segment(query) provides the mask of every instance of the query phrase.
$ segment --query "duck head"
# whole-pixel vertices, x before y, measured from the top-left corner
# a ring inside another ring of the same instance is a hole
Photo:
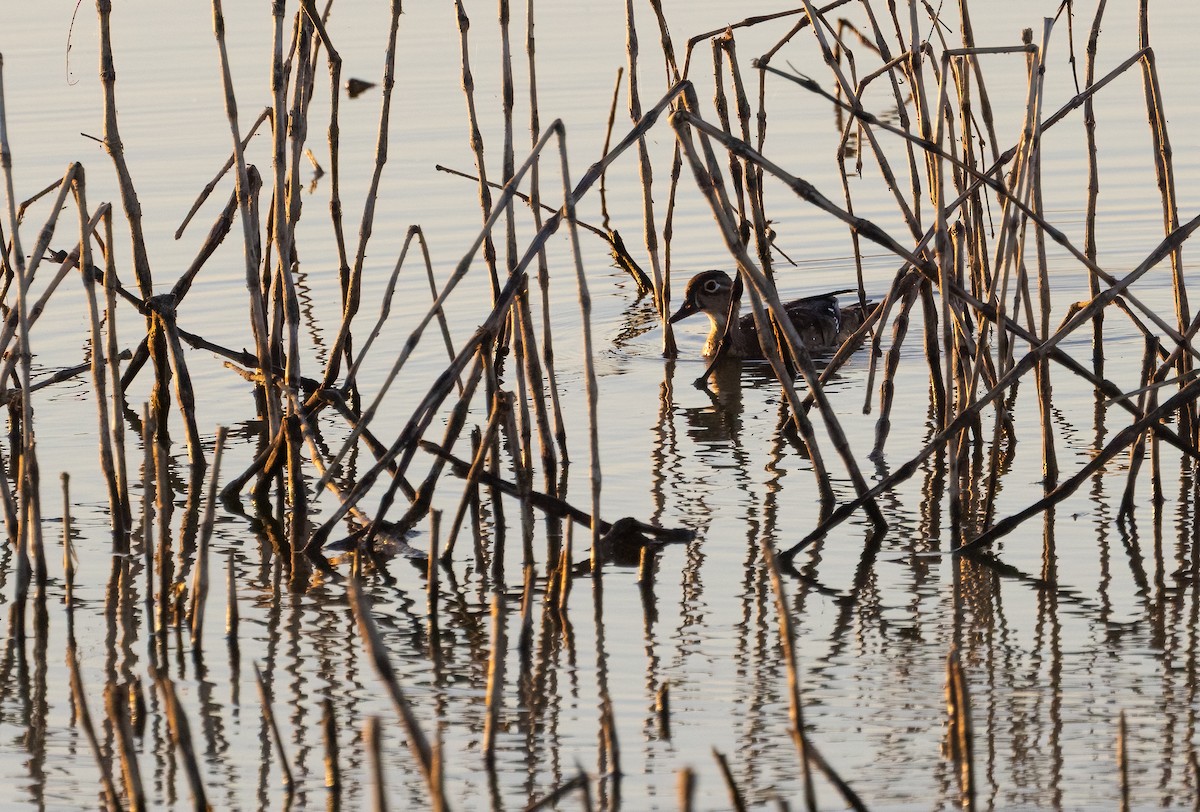
[[[729,313],[730,301],[734,286],[734,282],[728,274],[720,270],[708,270],[695,275],[687,284],[682,304],[669,319],[669,323],[675,323],[695,314],[702,313],[708,317],[711,323],[711,330],[702,354],[709,357],[715,352],[717,343],[724,334]],[[735,311],[734,318],[736,323],[737,315]]]

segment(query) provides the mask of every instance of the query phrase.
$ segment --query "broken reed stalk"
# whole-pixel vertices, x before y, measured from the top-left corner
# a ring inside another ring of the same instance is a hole
[[[232,135],[236,169],[236,186],[240,220],[243,228],[246,286],[249,295],[250,317],[267,416],[267,435],[274,436],[277,432],[281,421],[266,319],[266,310],[258,280],[258,267],[262,250],[259,239],[260,225],[250,192],[251,181],[241,144],[241,134],[238,123],[237,106],[225,43],[225,23],[220,0],[212,0],[214,33],[217,42],[226,111]],[[150,295],[144,290],[143,297]]]
[[[257,685],[264,718],[267,724],[279,763],[282,775],[282,782],[289,796],[293,793],[295,786],[290,764],[278,726],[273,713],[270,692],[267,687],[259,664],[255,660],[254,668]]]
[[[542,359],[553,417],[553,430],[559,457],[564,465],[569,459],[566,443],[566,434],[555,370],[549,295],[549,265],[544,248],[537,253],[537,279],[541,297],[542,345]],[[526,17],[527,32],[526,47],[528,60],[530,123],[530,145],[535,147],[540,137],[541,129],[538,103],[534,27],[534,0],[527,0]],[[529,173],[529,199],[535,232],[540,232],[543,226],[543,217],[540,184],[540,163],[535,162]],[[543,440],[543,462],[545,480],[548,491],[557,477],[557,464],[548,440]],[[534,368],[537,363],[536,353],[530,353],[530,380],[540,385],[541,377]],[[524,313],[527,329],[531,310],[526,293]],[[539,431],[543,431],[542,416],[539,411]]]
[[[642,192],[643,234],[651,267],[656,307],[662,332],[662,354],[664,358],[674,358],[678,354],[672,327],[669,322],[670,281],[661,268],[652,193],[653,173],[645,138],[641,136],[637,141],[639,178]],[[637,67],[638,47],[633,0],[625,0],[628,99],[630,118],[636,123],[642,116]]]
[[[375,667],[400,717],[415,760],[427,782],[431,797],[437,796],[437,785],[433,779],[433,754],[427,738],[421,729],[413,710],[399,683],[398,678],[387,654],[387,650],[373,619],[370,608],[358,577],[350,578],[348,589],[349,602],[356,619],[365,652]]]
[[[63,497],[63,562],[64,584],[64,599],[68,607],[72,606],[74,583],[77,560],[72,542],[72,525],[70,509],[69,481],[70,477],[66,471],[60,475]],[[73,619],[72,613],[68,612],[68,619],[69,624]]]
[[[537,812],[541,810],[555,808],[557,804],[573,792],[580,791],[586,798],[589,781],[587,774],[580,771],[572,778],[564,782],[541,798],[532,802],[524,808],[524,812]],[[584,809],[589,810],[593,808],[590,802],[585,802]]]
[[[803,711],[798,668],[795,652],[795,635],[776,556],[768,539],[764,537],[762,543],[763,560],[770,578],[779,622],[781,643],[788,674],[791,734],[797,750],[804,778],[805,803],[810,812],[816,812],[815,788],[811,773],[811,767],[815,766],[837,790],[846,804],[853,809],[864,812],[866,808],[858,796],[825,759],[808,738],[804,730]]]
[[[213,530],[218,487],[220,465],[227,433],[226,427],[218,426],[216,431],[209,487],[206,499],[199,543],[195,556],[195,567],[191,598],[190,615],[190,626],[192,646],[195,652],[199,653],[202,643],[205,607],[209,586],[209,545]]]
[[[174,234],[174,239],[179,240],[195,215],[216,188],[222,179],[234,165],[236,157],[232,152],[226,162],[213,178],[204,187]],[[271,117],[271,108],[264,108],[247,132],[240,145],[243,152],[249,145],[259,127]]]
[[[363,740],[366,747],[372,780],[372,808],[377,812],[386,812],[387,808],[385,782],[385,771],[382,759],[382,725],[378,716],[369,716],[364,724]]]
[[[70,667],[70,681],[73,705],[80,725],[96,760],[100,773],[102,795],[107,809],[117,812],[122,808],[111,773],[111,761],[98,739],[88,706],[73,637],[68,646],[68,663]]]
[[[211,810],[204,785],[191,735],[189,722],[178,698],[173,681],[164,674],[159,674],[155,678],[164,702],[171,739],[181,755],[196,811]]]
[[[678,771],[677,788],[679,809],[683,812],[691,812],[694,808],[694,799],[696,784],[696,777],[694,771],[688,767],[683,767]]]
[[[142,512],[141,536],[143,567],[145,575],[144,620],[146,625],[147,655],[150,664],[157,669],[156,640],[160,630],[156,623],[154,575],[155,571],[154,538],[152,529],[155,495],[155,456],[154,449],[156,433],[155,421],[148,402],[142,405],[142,442],[143,448],[142,471]]]
[[[713,747],[712,752],[720,770],[723,779],[729,792],[731,808],[737,812],[745,812],[746,808],[744,797],[733,776],[725,755]]]
[[[1116,747],[1116,754],[1118,774],[1119,800],[1119,809],[1123,812],[1127,812],[1130,808],[1130,793],[1128,765],[1128,748],[1126,718],[1124,710],[1121,710],[1118,717]]]
[[[479,197],[483,220],[486,224],[494,222],[497,211],[509,211],[510,200],[504,199],[494,207],[487,179],[486,164],[484,160],[482,135],[479,128],[474,96],[474,79],[470,64],[468,44],[470,21],[460,0],[455,0],[455,9],[460,35],[460,43],[462,87],[467,107],[469,144],[475,161],[476,174],[479,180]],[[499,297],[500,286],[496,263],[496,251],[489,227],[483,242],[483,257],[490,277],[493,302]]]
[[[949,719],[949,733],[950,753],[959,770],[959,785],[962,807],[969,810],[975,808],[976,788],[974,769],[974,738],[968,687],[958,650],[952,646],[946,658],[946,702]]]
[[[133,730],[130,723],[128,693],[123,686],[113,682],[105,684],[104,695],[107,718],[114,730],[115,748],[121,760],[123,785],[125,792],[125,796],[130,812],[143,812],[148,808],[137,759],[137,749]]]
[[[485,694],[486,706],[482,748],[486,768],[490,771],[495,770],[496,740],[503,703],[503,694],[505,675],[505,661],[507,654],[507,640],[504,592],[496,591],[491,598],[492,641],[488,661],[487,682]]]
[[[1084,252],[1089,259],[1096,261],[1098,254],[1096,232],[1096,217],[1100,187],[1099,180],[1094,95],[1089,94],[1084,102],[1083,115],[1088,161],[1088,192],[1085,215]],[[1106,5],[1106,0],[1098,0],[1086,47],[1085,89],[1091,90],[1095,82],[1095,66],[1101,22]],[[1099,311],[1093,319],[1092,349],[1093,367],[1098,376],[1102,375],[1104,367],[1103,330],[1104,313]],[[1089,295],[1094,298],[1099,292],[1099,280],[1093,275],[1088,275]]]
[[[327,696],[322,701],[322,727],[325,747],[324,751],[325,783],[326,788],[339,797],[342,784],[337,733],[337,725],[333,700]]]
[[[354,262],[345,286],[342,320],[334,343],[328,357],[327,366],[322,381],[322,388],[330,387],[338,374],[343,353],[350,362],[350,328],[361,302],[362,272],[367,246],[373,227],[375,209],[382,172],[388,156],[388,137],[392,94],[395,83],[395,55],[401,5],[400,0],[391,0],[387,48],[385,53],[379,124],[377,134],[374,166],[370,184],[364,199],[363,212],[359,230],[359,239]]]

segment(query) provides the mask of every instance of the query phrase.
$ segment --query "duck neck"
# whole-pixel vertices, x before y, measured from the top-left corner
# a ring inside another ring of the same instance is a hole
[[[732,314],[728,314],[726,310],[716,311],[704,311],[711,321],[711,328],[703,352],[704,356],[710,358],[714,356],[721,339],[725,332],[727,319],[731,316],[732,322],[729,331],[729,347],[727,353],[729,357],[738,358],[745,357],[745,339],[740,323],[740,303],[735,305]]]

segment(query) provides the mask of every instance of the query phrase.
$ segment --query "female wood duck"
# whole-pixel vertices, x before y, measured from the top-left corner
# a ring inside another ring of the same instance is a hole
[[[861,326],[877,304],[869,302],[865,310],[859,303],[840,308],[835,292],[802,298],[785,304],[784,308],[810,354],[822,354],[834,351]],[[726,272],[719,270],[708,270],[694,276],[687,284],[683,303],[668,321],[674,323],[694,314],[703,312],[710,319],[711,329],[702,353],[707,358],[713,357],[725,329],[734,282]],[[738,317],[739,302],[732,313],[734,320],[729,333],[729,356],[737,358],[764,359],[752,314]]]

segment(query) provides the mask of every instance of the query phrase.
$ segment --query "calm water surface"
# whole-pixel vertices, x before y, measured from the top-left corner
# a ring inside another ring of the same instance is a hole
[[[752,365],[720,374],[708,391],[694,388],[704,327],[684,324],[679,361],[664,362],[651,307],[612,266],[602,242],[584,235],[600,387],[604,517],[630,516],[696,531],[696,541],[663,548],[643,578],[631,563],[610,563],[602,580],[576,579],[566,632],[535,611],[534,667],[509,650],[496,785],[489,785],[481,754],[492,588],[463,544],[431,630],[422,569],[399,559],[368,588],[391,655],[426,731],[440,736],[455,807],[517,809],[583,770],[605,773],[599,729],[603,693],[613,702],[623,780],[592,785],[599,801],[632,809],[676,808],[676,773],[685,766],[698,771],[700,809],[729,806],[711,750],[722,751],[751,806],[802,798],[774,600],[761,558],[761,543],[790,547],[818,521],[811,464],[780,432],[780,393],[767,372]],[[785,588],[796,627],[810,737],[872,809],[926,809],[957,805],[955,769],[945,758],[945,654],[958,645],[972,692],[980,805],[993,809],[1114,807],[1117,803],[1116,716],[1125,711],[1134,805],[1189,809],[1198,787],[1187,761],[1197,746],[1198,661],[1194,473],[1164,451],[1162,509],[1153,509],[1144,470],[1134,524],[1115,522],[1127,472],[1124,454],[1043,520],[1032,519],[994,548],[1004,568],[956,560],[937,461],[882,500],[892,530],[878,538],[858,516],[801,555]],[[360,737],[367,716],[383,718],[387,792],[395,808],[424,804],[425,787],[356,633],[343,582],[291,570],[250,506],[218,513],[213,568],[232,560],[239,586],[240,660],[230,659],[215,597],[200,665],[182,639],[171,641],[172,662],[214,808],[276,809],[286,800],[254,684],[253,662],[264,669],[297,784],[296,808],[325,806],[320,702],[334,699],[342,749],[344,809],[368,806],[373,778]],[[113,15],[121,131],[146,218],[151,263],[162,291],[187,267],[231,189],[227,179],[178,242],[171,237],[190,204],[222,164],[230,142],[207,6],[120,2]],[[426,231],[439,280],[446,279],[481,223],[474,184],[434,170],[436,164],[472,172],[453,6],[446,3],[405,7],[389,151],[367,262],[368,321],[411,223]],[[118,199],[110,161],[103,149],[94,10],[65,3],[15,4],[4,11],[0,40],[17,197],[31,197],[77,159],[86,167],[90,203]],[[0,699],[0,804],[9,809],[96,809],[98,772],[67,690],[61,574],[57,568],[46,649],[8,650]],[[108,656],[102,619],[111,544],[90,387],[82,379],[44,390],[35,401],[44,484],[69,471],[78,575],[76,623],[92,715],[100,716]],[[565,120],[574,177],[601,154],[612,84],[625,59],[622,7],[546,4],[536,12],[541,121]],[[1135,266],[1163,236],[1139,71],[1126,73],[1099,97],[1100,264],[1118,276]],[[863,352],[827,387],[865,473],[879,477],[917,453],[930,429],[927,368],[915,323],[903,348],[887,458],[868,463],[878,413]],[[1152,4],[1152,33],[1170,125],[1182,219],[1196,214],[1200,125],[1198,8],[1179,2]],[[780,271],[780,289],[794,296],[854,284],[848,233],[777,185],[766,192],[779,243],[800,264]],[[768,154],[839,201],[837,125],[828,104],[785,82],[770,81]],[[307,192],[298,252],[309,375],[321,368],[341,315],[325,177]],[[573,458],[565,498],[586,507],[588,454],[578,308],[565,237],[552,242],[555,348]],[[231,238],[206,265],[180,314],[182,326],[226,346],[250,347],[240,242]],[[217,424],[232,426],[223,478],[241,471],[255,454],[255,408],[248,387],[213,355],[189,353],[208,447]],[[1081,246],[1087,170],[1079,112],[1045,135],[1043,179],[1049,218]],[[1065,477],[1126,423],[1125,412],[1097,410],[1091,390],[1055,368],[1054,433]],[[228,32],[243,127],[268,103],[270,20],[266,4],[228,4]],[[1015,405],[1019,442],[995,490],[998,517],[1020,509],[1042,495],[1038,413],[1032,382],[1021,384]],[[50,372],[88,357],[86,310],[77,277],[69,277],[33,334],[37,370]],[[373,165],[379,89],[341,105],[346,233],[353,235]],[[499,47],[494,5],[471,3],[471,55],[491,175],[500,175]],[[385,3],[338,2],[329,25],[349,76],[379,80],[388,19]],[[678,289],[692,271],[730,264],[705,203],[689,180],[681,186],[672,257]],[[405,270],[391,318],[360,379],[371,393],[430,299],[423,272]],[[188,808],[190,799],[159,712],[141,741],[142,776],[155,808]],[[372,427],[393,438],[446,360],[438,340],[425,341]],[[998,55],[983,62],[1003,148],[1017,141],[1024,104],[1024,58]],[[675,42],[784,5],[675,2],[665,9]],[[1041,2],[975,5],[979,44],[1012,44],[1051,7]],[[640,180],[631,154],[609,173],[609,211],[631,247],[641,245]],[[1128,389],[1137,385],[1143,343],[1130,324],[1109,316],[1108,377]],[[452,338],[464,341],[490,309],[480,262],[449,304]],[[869,160],[853,186],[856,212],[902,235],[894,204]],[[1137,50],[1135,11],[1115,3],[1100,38],[1099,74]],[[1054,111],[1075,93],[1065,17],[1050,40],[1046,110]],[[664,83],[654,18],[640,5],[642,104],[656,101]],[[1086,277],[1063,250],[1051,248],[1056,319],[1086,293]],[[522,579],[517,504],[507,502],[509,639],[516,640]],[[658,212],[665,208],[673,136],[664,119],[650,134]],[[774,62],[831,82],[807,31]],[[737,33],[742,70],[788,29],[784,21]],[[327,86],[319,68],[309,146],[326,163]],[[867,248],[867,292],[886,292],[899,261]],[[1142,300],[1171,312],[1168,269],[1159,267],[1136,287]],[[711,49],[700,43],[692,70],[702,100],[711,97]],[[1081,76],[1090,7],[1077,10],[1073,44]],[[659,731],[654,697],[670,684],[671,735]],[[527,91],[517,93],[518,153],[528,144]],[[446,479],[435,505],[452,516],[462,487]],[[5,548],[0,603],[12,604],[12,550]],[[45,200],[26,216],[25,249],[48,214]],[[145,677],[144,632],[122,667]],[[44,496],[48,538],[60,533],[57,497]],[[180,506],[187,500],[185,450],[175,445]],[[269,171],[269,136],[258,135],[250,158]],[[128,346],[142,329],[132,310],[117,327]],[[1091,356],[1083,331],[1062,346],[1083,360]],[[67,249],[78,225],[64,221],[51,246]],[[581,219],[602,222],[595,193],[581,206]],[[347,431],[331,417],[322,425],[331,446]],[[122,279],[131,280],[124,234],[117,245]],[[128,393],[131,405],[148,397],[147,374]],[[886,115],[890,97],[878,91],[865,102]],[[841,805],[821,782],[822,809]],[[523,49],[515,54],[519,86],[526,75]],[[131,471],[142,451],[130,435]],[[561,181],[542,173],[547,196]],[[854,492],[838,473],[839,499]]]

